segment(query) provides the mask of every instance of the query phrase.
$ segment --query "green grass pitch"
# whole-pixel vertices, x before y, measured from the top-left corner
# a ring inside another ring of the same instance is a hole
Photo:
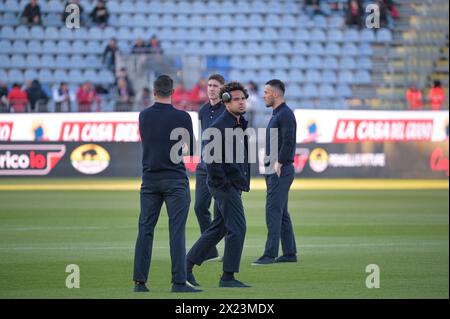
[[[168,244],[168,220],[164,206],[156,229],[149,283],[150,294],[133,294],[132,271],[139,207],[139,191],[4,191],[0,192],[0,298],[214,298],[449,298],[449,190],[367,191],[293,190],[290,194],[289,208],[295,229],[300,259],[298,264],[278,264],[266,266],[251,266],[251,262],[261,255],[266,237],[265,216],[265,192],[261,190],[252,191],[243,197],[247,221],[247,232],[240,270],[237,278],[252,285],[249,289],[222,289],[217,287],[223,264],[211,261],[193,270],[204,291],[199,294],[170,294],[170,262]],[[80,289],[68,289],[65,285],[67,264],[77,264],[80,268]],[[187,228],[187,250],[199,236],[199,230],[193,209],[193,193]],[[370,264],[377,264],[380,270],[380,289],[366,288],[366,267]],[[223,252],[223,240],[218,247]]]

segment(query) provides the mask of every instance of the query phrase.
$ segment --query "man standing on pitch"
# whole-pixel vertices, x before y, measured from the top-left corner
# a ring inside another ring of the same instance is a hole
[[[207,169],[202,154],[201,161],[197,167],[196,172],[195,203],[194,208],[200,228],[202,234],[211,224],[211,213],[209,209],[212,200],[212,196],[208,188],[207,181]],[[225,108],[220,96],[220,91],[225,82],[224,78],[219,74],[214,74],[209,77],[207,83],[207,91],[209,102],[202,106],[199,112],[199,119],[201,123],[201,130],[202,134],[223,112]],[[206,261],[215,259],[219,256],[217,248],[214,246],[206,257]],[[217,204],[215,201],[214,208],[214,216],[217,216]],[[206,142],[202,140],[202,149]]]
[[[267,82],[264,89],[264,99],[267,107],[272,107],[273,113],[267,128],[266,135],[266,155],[274,153],[277,158],[269,160],[271,164],[266,169],[266,183],[267,187],[266,208],[266,222],[268,230],[267,239],[263,256],[254,262],[253,265],[264,265],[279,262],[297,262],[297,254],[295,238],[292,224],[290,216],[288,212],[288,194],[295,175],[295,171],[293,166],[296,143],[296,120],[293,112],[286,104],[284,100],[285,86],[283,82],[277,79],[274,79]],[[271,152],[270,148],[271,144],[271,138],[277,138],[278,148],[277,152]],[[282,247],[283,255],[278,257],[280,238]],[[271,134],[271,129],[276,129],[277,134]],[[266,166],[268,162],[266,159]]]
[[[192,247],[187,256],[187,281],[193,285],[198,285],[192,272],[194,265],[201,265],[214,246],[225,236],[225,243],[223,261],[223,274],[219,282],[219,287],[229,287],[244,288],[249,286],[235,279],[234,273],[239,272],[240,263],[246,231],[246,223],[241,196],[242,191],[249,191],[250,179],[250,169],[248,157],[248,139],[245,133],[248,123],[242,116],[246,110],[246,100],[249,96],[243,85],[237,82],[232,82],[227,84],[221,89],[220,96],[225,105],[226,109],[211,126],[208,130],[214,136],[214,140],[208,143],[208,148],[212,142],[213,147],[212,152],[215,154],[209,154],[205,151],[205,161],[207,165],[208,176],[207,180],[210,191],[218,205],[218,212],[211,224]],[[214,149],[217,145],[219,149]]]
[[[184,163],[182,161],[183,150],[193,155],[193,135],[192,122],[188,113],[175,109],[171,103],[171,97],[173,93],[173,81],[168,75],[161,75],[154,82],[154,89],[155,104],[141,112],[139,116],[139,126],[142,143],[143,159],[142,157],[143,172],[140,196],[141,210],[139,220],[139,231],[135,249],[134,270],[135,292],[144,292],[149,291],[146,285],[151,261],[154,233],[155,228],[163,202],[165,202],[169,218],[170,251],[172,267],[172,292],[195,292],[200,291],[186,284],[186,266],[185,229],[190,203],[190,193],[189,184]],[[181,136],[173,133],[182,131],[181,139],[175,140]],[[177,149],[176,145],[184,145]],[[177,135],[174,140],[173,135]],[[178,152],[173,152],[174,148]]]

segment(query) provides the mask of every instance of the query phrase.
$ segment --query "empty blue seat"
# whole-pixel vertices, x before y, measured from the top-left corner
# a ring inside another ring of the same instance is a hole
[[[286,41],[279,41],[277,45],[277,49],[278,53],[285,54],[291,54],[293,53],[293,49],[290,43]]]
[[[6,12],[10,12],[19,13],[23,10],[22,9],[18,4],[18,1],[11,0],[7,0],[4,4],[3,10]]]
[[[24,77],[25,80],[27,80],[31,81],[37,79],[38,79],[38,73],[37,71],[32,69],[27,69],[29,70],[25,70]]]
[[[27,46],[28,48],[28,52],[26,53],[40,53],[44,50],[42,50],[42,46],[40,42],[35,40],[31,40],[33,41],[29,41]]]
[[[276,68],[273,74],[273,78],[275,78],[279,79],[284,82],[288,79],[288,74],[285,70]]]
[[[333,29],[328,32],[328,34],[327,38],[328,42],[336,42],[338,43],[343,42],[343,35],[341,30],[339,30]]]
[[[327,69],[335,70],[339,68],[339,66],[337,60],[334,56],[326,56],[324,59],[323,64],[326,68]]]
[[[12,45],[10,41],[6,40],[0,40],[0,53],[6,53],[11,54],[12,50]]]
[[[286,94],[288,97],[297,98],[301,97],[303,94],[300,86],[296,84],[291,84],[286,90]]]
[[[31,39],[37,39],[35,40],[45,39],[45,34],[43,28],[40,26],[33,26],[30,31],[30,32]]]
[[[24,56],[20,55],[14,55],[11,57],[10,64],[11,62],[11,67],[16,68],[25,68],[25,60]]]
[[[317,42],[314,42],[310,44],[309,49],[309,53],[315,55],[319,55],[321,56],[325,54],[324,48],[323,48],[322,44]]]
[[[10,57],[9,59],[8,55],[4,54],[0,54],[0,68],[6,68],[10,66]]]
[[[293,50],[293,53],[296,54],[306,55],[309,54],[309,49],[307,45],[305,43],[301,42],[295,42]]]
[[[376,37],[377,42],[382,43],[388,43],[392,41],[392,34],[390,30],[388,29],[382,29],[378,30]]]
[[[371,29],[366,28],[362,30],[360,34],[360,41],[362,42],[366,42],[370,43],[375,41],[376,39],[374,31]]]
[[[56,67],[60,69],[68,69],[73,67],[69,58],[67,55],[57,55],[55,62],[55,67]],[[56,77],[56,74],[55,75]]]
[[[371,83],[371,77],[369,72],[365,70],[361,70],[357,72],[355,76],[355,81],[356,83],[367,84]]]
[[[347,43],[343,45],[342,50],[342,55],[353,56],[357,56],[359,52],[357,46],[352,43]]]
[[[302,96],[306,98],[315,98],[319,96],[319,93],[317,88],[316,85],[312,84],[307,84],[303,86],[302,92]]]
[[[274,60],[271,56],[267,55],[263,55],[265,56],[261,56],[259,63],[260,64],[260,68],[264,68],[264,69],[268,68],[270,69],[275,68],[277,67],[275,63],[274,64]]]
[[[28,49],[27,48],[26,42],[21,40],[18,40],[13,42],[12,50],[13,51],[9,53],[27,53]]]
[[[291,69],[289,73],[289,74],[288,78],[290,82],[297,83],[301,83],[304,81],[304,77],[302,72],[298,69]]]
[[[352,91],[349,85],[343,84],[339,84],[336,88],[336,95],[339,97],[344,98],[348,98],[352,97]]]
[[[322,60],[321,58],[317,56],[311,55],[305,62],[305,68],[308,69],[322,69],[323,67]]]
[[[45,83],[50,83],[54,82],[53,75],[53,73],[48,69],[43,69],[38,72],[38,78],[40,82]]]
[[[319,93],[321,97],[330,98],[335,97],[335,91],[332,85],[328,84],[321,84],[319,88]]]
[[[357,31],[353,29],[347,29],[344,33],[344,42],[349,42],[347,43],[355,42],[355,43],[360,41],[358,40],[360,40],[358,31]]]
[[[75,70],[73,69],[69,71],[68,78],[71,80],[69,81],[75,83],[80,84],[84,82],[85,82],[85,80],[80,70]]]
[[[310,32],[304,29],[298,29],[298,30],[295,34],[295,38],[298,40],[305,42],[309,42],[311,38],[310,36]]]
[[[59,69],[55,71],[53,75],[53,81],[56,82],[67,82],[69,78],[69,77],[65,70],[61,69]]]
[[[373,50],[371,45],[367,43],[364,43],[360,45],[358,51],[359,51],[359,55],[364,56],[371,56],[373,54]]]
[[[41,66],[45,68],[49,68],[54,67],[55,63],[55,58],[54,60],[53,56],[46,54],[41,57]],[[51,52],[44,51],[44,52],[49,53]]]
[[[356,64],[355,60],[351,57],[345,57],[343,58],[342,58],[339,64],[340,68],[340,69],[347,70],[352,70],[356,69]]]
[[[341,54],[341,49],[339,45],[335,43],[327,43],[325,46],[324,51],[326,54],[327,55],[336,56],[340,56]]]
[[[342,71],[339,73],[338,80],[339,82],[345,84],[350,84],[354,83],[354,77],[352,72],[350,71]]]
[[[358,68],[365,70],[371,70],[372,68],[372,63],[370,59],[366,57],[360,57],[357,62]]]
[[[259,69],[259,60],[254,56],[246,56],[243,61],[243,67],[249,69]]]
[[[60,41],[58,44],[57,48],[57,52],[59,53],[63,53],[67,54],[72,52],[73,51],[71,43],[70,43],[67,41]]]
[[[333,84],[337,83],[337,77],[335,72],[330,70],[324,70],[322,74],[322,83],[329,84]]]
[[[45,40],[42,46],[43,52],[50,53],[58,53],[58,49],[54,41],[50,40]]]
[[[268,42],[263,42],[261,45],[260,50],[260,54],[275,54],[276,52],[276,48],[272,43]]]
[[[309,70],[307,71],[306,72],[305,81],[311,83],[319,83],[323,80],[322,79],[320,72],[316,70]]]
[[[25,81],[23,73],[19,70],[15,69],[13,69],[8,72],[8,77],[7,75],[8,82],[13,83],[21,83]]]
[[[325,34],[322,30],[318,29],[314,29],[312,32],[311,37],[311,41],[320,42],[327,42],[327,39]]]
[[[286,56],[278,55],[275,58],[274,64],[279,68],[289,69],[290,65],[289,61]]]
[[[10,26],[14,26],[19,24],[19,20],[17,15],[13,13],[8,12],[3,15],[3,19],[2,24],[5,25]]]
[[[292,57],[290,65],[291,68],[295,68],[304,69],[305,67],[305,60],[302,55],[296,55]]]

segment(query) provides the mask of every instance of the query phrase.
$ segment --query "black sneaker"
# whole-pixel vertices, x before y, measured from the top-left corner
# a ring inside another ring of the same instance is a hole
[[[188,272],[187,275],[187,284],[190,284],[192,286],[200,286],[200,285],[196,280],[192,272]]]
[[[187,284],[173,284],[172,287],[171,292],[174,293],[188,293],[201,292],[203,291],[192,287]]]
[[[134,292],[149,292],[149,290],[146,286],[145,283],[135,283],[134,290]]]
[[[297,256],[295,255],[284,255],[275,259],[275,262],[278,263],[296,263],[297,261]]]
[[[222,279],[220,279],[219,286],[219,287],[226,288],[250,288],[251,286],[244,283],[235,279],[233,279],[229,281],[225,281]]]
[[[252,263],[252,265],[266,265],[275,263],[275,258],[264,256],[262,257],[261,257]]]

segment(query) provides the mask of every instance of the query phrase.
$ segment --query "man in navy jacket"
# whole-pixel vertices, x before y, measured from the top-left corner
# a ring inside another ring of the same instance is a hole
[[[248,123],[242,115],[246,112],[246,102],[248,95],[244,87],[239,82],[230,82],[223,87],[220,95],[225,105],[226,109],[211,126],[208,130],[214,138],[208,145],[212,144],[216,148],[212,148],[210,153],[204,149],[204,159],[207,165],[208,176],[207,180],[210,191],[218,205],[218,212],[211,224],[192,247],[187,256],[187,281],[193,285],[198,285],[192,272],[194,265],[200,265],[204,262],[210,251],[224,236],[225,242],[223,261],[223,274],[219,282],[219,287],[229,287],[244,288],[249,286],[235,279],[234,273],[239,272],[240,263],[246,231],[246,223],[241,196],[243,190],[249,192],[250,176],[250,170],[248,156],[248,139],[245,133]]]
[[[201,161],[197,166],[196,173],[195,202],[194,210],[202,233],[211,225],[212,218],[209,209],[212,200],[212,196],[207,185],[207,169],[202,154]],[[201,129],[202,135],[205,130],[209,128],[214,121],[224,112],[225,108],[220,96],[220,91],[225,83],[224,77],[219,74],[213,74],[209,76],[207,83],[207,91],[209,102],[202,106],[199,112],[199,119],[201,123]],[[216,259],[219,255],[217,248],[214,246],[206,258],[206,260],[211,260]],[[214,216],[217,216],[217,204],[215,201],[214,208]],[[202,150],[204,145],[206,145],[207,140],[202,140]]]
[[[292,224],[290,216],[288,212],[288,196],[290,188],[295,176],[295,171],[293,166],[296,144],[296,121],[295,116],[291,109],[287,106],[284,100],[285,86],[283,82],[277,79],[273,79],[266,83],[264,91],[264,99],[268,107],[272,107],[273,113],[268,125],[266,132],[266,155],[275,153],[275,157],[266,162],[266,183],[267,187],[266,208],[266,221],[268,232],[264,253],[253,265],[265,265],[277,262],[297,262],[297,252],[295,238]],[[271,145],[277,143],[270,143],[276,137],[278,146],[277,150],[271,150]],[[283,255],[278,258],[279,246],[281,240]],[[275,129],[277,134],[272,134],[271,130]]]
[[[139,116],[139,126],[142,143],[143,158],[142,156],[143,174],[140,195],[141,210],[139,220],[139,231],[135,249],[134,270],[135,292],[142,292],[149,291],[146,285],[151,261],[154,231],[162,205],[165,201],[169,218],[170,251],[172,266],[172,292],[195,292],[200,291],[186,284],[186,264],[185,229],[190,203],[190,193],[189,184],[184,163],[182,161],[183,153],[193,154],[193,135],[192,122],[188,113],[174,108],[171,103],[171,97],[173,93],[173,81],[168,75],[161,75],[154,81],[154,88],[155,104],[141,112]]]

